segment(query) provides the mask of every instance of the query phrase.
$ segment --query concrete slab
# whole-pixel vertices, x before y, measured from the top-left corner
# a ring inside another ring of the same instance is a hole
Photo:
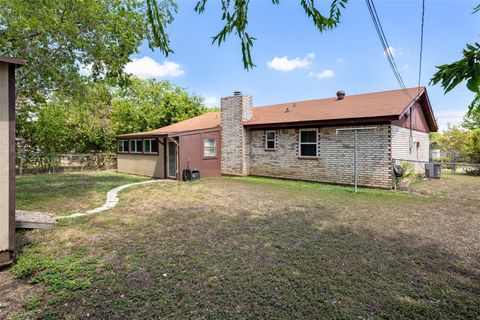
[[[38,212],[22,210],[16,210],[16,229],[29,229],[44,228],[48,228],[52,227],[55,223],[55,219],[50,215],[46,213],[42,212]]]

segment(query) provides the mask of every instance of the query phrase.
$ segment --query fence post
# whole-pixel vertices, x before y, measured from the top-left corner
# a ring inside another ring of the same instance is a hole
[[[20,149],[20,154],[19,171],[19,175],[22,175],[23,173],[24,157],[25,152],[24,147],[23,145]]]
[[[396,192],[397,188],[396,178],[395,171],[395,159],[392,159],[391,169],[392,179],[393,188]]]

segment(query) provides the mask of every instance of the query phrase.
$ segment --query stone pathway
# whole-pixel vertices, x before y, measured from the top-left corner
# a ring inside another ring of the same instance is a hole
[[[115,207],[119,203],[118,193],[123,190],[132,186],[143,184],[147,184],[159,181],[165,182],[170,180],[149,180],[140,182],[123,185],[115,188],[108,191],[106,202],[102,206],[80,213],[76,213],[64,216],[55,217],[51,214],[40,212],[21,210],[16,210],[16,228],[32,229],[37,228],[48,228],[54,225],[57,220],[68,219],[90,215],[106,211]]]
[[[118,193],[123,190],[132,186],[151,183],[159,181],[160,180],[147,180],[149,181],[138,182],[120,186],[115,188],[111,190],[107,193],[107,199],[105,203],[100,207],[93,209],[87,211],[83,213],[76,213],[65,216],[54,217],[57,220],[68,219],[80,217],[94,214],[99,213],[113,208],[119,203]]]

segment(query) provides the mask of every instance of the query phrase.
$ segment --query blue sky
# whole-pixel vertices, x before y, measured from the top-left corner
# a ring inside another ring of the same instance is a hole
[[[134,62],[127,66],[127,71],[146,77],[168,80],[206,98],[209,105],[218,105],[219,97],[231,95],[236,89],[253,96],[255,106],[284,102],[304,100],[334,96],[337,90],[342,89],[348,94],[387,90],[399,88],[385,57],[365,4],[363,0],[351,0],[343,14],[340,25],[334,30],[320,33],[302,11],[298,1],[282,0],[278,6],[272,5],[270,1],[251,0],[248,30],[257,38],[252,51],[253,59],[257,67],[250,71],[244,70],[241,60],[240,42],[233,35],[220,47],[211,44],[211,37],[221,29],[221,14],[218,1],[210,0],[203,15],[193,12],[195,1],[179,1],[179,11],[173,23],[168,30],[175,53],[166,59],[159,51],[152,52],[147,46],[143,46],[138,54],[134,56]],[[466,43],[478,42],[480,30],[480,13],[472,16],[471,11],[478,1],[454,1],[426,0],[423,67],[421,84],[427,86],[436,66],[458,60]],[[402,1],[376,0],[375,4],[397,64],[407,86],[416,86],[418,77],[420,32],[421,4],[420,0]],[[445,96],[439,86],[427,87],[435,114],[442,128],[446,128],[447,123],[455,124],[459,122],[473,96],[463,85]],[[321,0],[317,4],[325,10],[329,1]]]

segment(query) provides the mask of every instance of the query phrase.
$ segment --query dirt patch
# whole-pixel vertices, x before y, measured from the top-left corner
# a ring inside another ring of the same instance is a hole
[[[29,284],[22,280],[18,280],[14,279],[10,271],[6,269],[0,271],[0,319],[11,319],[12,316],[20,312],[25,311],[25,304],[28,299],[35,294],[42,291],[42,287],[40,285],[34,286]]]

